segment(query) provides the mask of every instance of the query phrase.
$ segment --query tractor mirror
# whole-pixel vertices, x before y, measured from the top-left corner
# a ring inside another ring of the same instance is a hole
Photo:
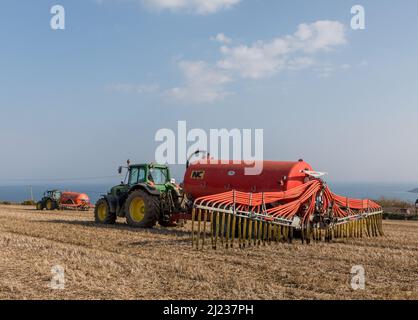
[[[122,172],[122,167],[121,165],[118,169],[118,173],[121,174]]]

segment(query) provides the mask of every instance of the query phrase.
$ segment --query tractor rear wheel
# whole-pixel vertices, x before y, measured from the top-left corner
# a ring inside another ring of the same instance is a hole
[[[107,224],[114,224],[116,221],[116,215],[115,213],[111,213],[110,210],[109,205],[106,199],[101,199],[96,203],[94,212],[95,216],[95,221],[96,223]]]
[[[125,208],[126,212],[126,218],[128,225],[135,227],[144,228],[153,228],[159,219],[159,197],[154,196],[150,195],[140,189],[131,193],[128,197],[126,201]]]
[[[44,209],[43,203],[40,201],[38,202],[37,202],[36,206],[36,210],[39,210],[40,211]]]
[[[51,199],[49,199],[47,200],[45,205],[46,209],[51,211],[56,209],[57,207],[57,206],[56,202]]]

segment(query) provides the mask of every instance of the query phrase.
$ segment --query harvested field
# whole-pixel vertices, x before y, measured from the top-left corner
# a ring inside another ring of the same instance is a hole
[[[293,244],[280,244],[257,248],[224,250],[214,251],[208,248],[201,253],[191,248],[189,229],[190,223],[182,229],[166,229],[140,230],[129,228],[121,220],[116,226],[100,226],[93,223],[93,212],[37,212],[32,207],[0,206],[0,299],[236,299],[418,299],[418,222],[388,221],[384,223],[386,237],[374,239],[360,239],[308,245],[303,245],[297,241]],[[353,265],[362,265],[366,272],[366,290],[352,290],[350,284],[350,272]],[[64,266],[66,282],[64,290],[52,290],[49,285],[52,276],[50,268],[55,265]]]

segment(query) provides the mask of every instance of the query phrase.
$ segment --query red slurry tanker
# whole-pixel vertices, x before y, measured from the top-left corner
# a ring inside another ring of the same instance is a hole
[[[267,161],[254,163],[263,169],[259,175],[247,175],[245,170],[250,166],[244,162],[204,160],[187,164],[182,187],[172,181],[168,167],[154,164],[128,165],[127,181],[115,187],[96,204],[95,215],[96,223],[114,223],[117,216],[125,217],[129,225],[140,227],[152,227],[158,222],[164,226],[171,226],[182,220],[192,220],[193,245],[200,248],[209,242],[215,249],[219,243],[226,247],[230,247],[235,245],[244,246],[276,241],[291,241],[295,236],[305,242],[324,240],[329,241],[334,238],[373,236],[382,235],[382,208],[372,201],[346,198],[332,193],[323,179],[323,173],[314,171],[312,166],[302,160],[291,162]]]
[[[304,172],[313,170],[309,164],[303,161],[293,162],[264,161],[253,165],[262,168],[262,172],[257,175],[246,175],[245,171],[249,166],[243,162],[237,164],[230,160],[228,164],[194,163],[189,165],[184,176],[184,189],[191,199],[196,199],[203,196],[207,196],[221,193],[233,190],[244,192],[253,193],[283,191],[291,189],[307,182],[311,177]]]
[[[58,190],[51,190],[45,192],[42,200],[37,203],[37,210],[43,210],[70,209],[74,209],[82,211],[88,211],[92,206],[90,200],[87,194],[83,193],[72,192],[66,191],[62,192]]]

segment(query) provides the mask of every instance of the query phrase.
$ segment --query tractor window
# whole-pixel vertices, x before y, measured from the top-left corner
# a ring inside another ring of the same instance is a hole
[[[168,182],[168,176],[167,171],[166,169],[156,168],[152,168],[154,169],[150,169],[149,174],[148,180],[158,185],[160,185],[164,184]]]
[[[129,185],[134,185],[138,183],[145,182],[145,172],[144,168],[142,168],[134,167],[130,169]]]
[[[61,192],[58,191],[54,191],[52,195],[52,198],[56,200],[59,200],[61,197]]]

